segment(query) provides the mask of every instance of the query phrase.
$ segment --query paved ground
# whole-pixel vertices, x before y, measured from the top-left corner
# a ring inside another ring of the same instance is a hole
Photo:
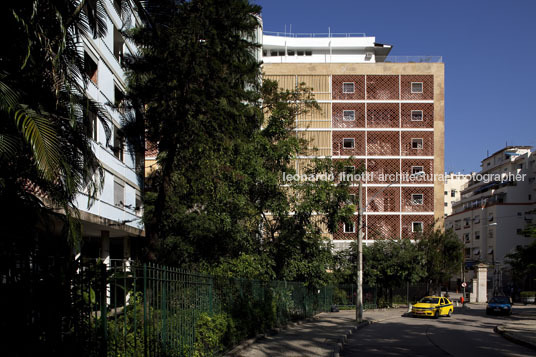
[[[342,353],[343,356],[475,356],[536,356],[536,351],[511,342],[493,331],[497,325],[509,324],[518,327],[520,322],[529,323],[528,317],[536,308],[532,307],[514,306],[514,313],[511,317],[493,316],[485,315],[485,305],[470,305],[468,309],[455,308],[455,312],[451,318],[444,317],[437,320],[422,318],[414,318],[402,315],[365,327],[349,337]]]
[[[240,352],[237,356],[251,357],[270,356],[330,356],[337,343],[337,339],[355,325],[355,310],[349,310],[336,313],[323,313],[318,315],[314,321],[309,322],[283,330],[278,334],[261,339],[248,348]]]

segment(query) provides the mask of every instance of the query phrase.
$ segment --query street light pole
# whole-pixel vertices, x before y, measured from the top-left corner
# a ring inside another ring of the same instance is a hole
[[[368,205],[375,199],[375,197],[395,183],[393,182],[389,184],[374,194],[368,202],[367,201],[363,207],[362,198],[362,179],[359,180],[358,198],[359,196],[358,205],[358,216],[357,239],[357,252],[358,256],[357,263],[357,280],[356,313],[356,321],[359,325],[363,320],[363,259],[362,255],[363,235],[363,211],[367,209]],[[424,175],[423,171],[410,175],[411,179]]]
[[[357,270],[357,285],[356,308],[356,318],[357,324],[361,324],[363,317],[363,285],[362,287],[363,277],[362,243],[363,237],[363,220],[362,187],[362,180],[359,180],[359,189],[358,212],[357,242],[358,255]]]

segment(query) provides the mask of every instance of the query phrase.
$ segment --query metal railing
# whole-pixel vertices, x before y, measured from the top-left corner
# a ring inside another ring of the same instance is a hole
[[[395,63],[443,63],[442,56],[375,56],[376,62]]]
[[[259,281],[212,276],[159,265],[117,260],[107,262],[36,259],[0,259],[0,293],[7,308],[0,322],[1,330],[7,344],[12,344],[21,355],[34,355],[129,356],[170,356],[219,355],[242,340],[275,327],[328,310],[332,304],[334,288],[328,286],[314,290],[306,288],[303,283],[280,281]],[[22,337],[25,344],[17,343]]]
[[[263,31],[263,35],[276,36],[282,37],[305,38],[324,38],[347,37],[366,37],[366,33],[334,33],[330,32],[326,33],[301,33],[281,32],[267,31]]]

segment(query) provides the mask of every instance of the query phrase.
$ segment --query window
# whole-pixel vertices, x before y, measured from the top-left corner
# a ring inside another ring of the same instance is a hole
[[[355,111],[353,110],[344,110],[343,113],[343,120],[346,121],[354,121],[355,119]]]
[[[423,203],[423,194],[412,194],[411,197],[412,204],[417,205],[422,205]]]
[[[423,139],[421,138],[412,138],[411,141],[412,149],[423,149]]]
[[[493,221],[494,217],[493,219],[493,213],[490,212],[488,215],[488,221]]]
[[[348,224],[344,223],[344,233],[355,233],[355,223]]]
[[[135,211],[137,215],[141,215],[142,211],[142,202],[140,193],[136,192],[135,201]]]
[[[480,232],[474,232],[474,238],[475,240],[479,240],[480,238]]]
[[[423,230],[423,223],[421,222],[412,222],[412,232],[422,232]]]
[[[124,182],[121,181],[116,179],[115,181],[114,179],[114,205],[117,206],[122,207],[124,204]]]
[[[469,227],[470,227],[470,218],[464,218],[464,228]]]
[[[465,257],[470,257],[471,251],[471,249],[469,248],[465,248]]]
[[[299,56],[303,56],[304,55],[304,51],[302,50],[300,51],[299,49],[297,52],[298,57]]]
[[[456,190],[454,189],[452,190],[451,191],[451,197],[455,197],[456,195]]]
[[[447,196],[448,195],[448,191],[444,191],[444,195]]]
[[[519,228],[518,229],[517,227],[516,232],[518,235],[522,235],[524,234],[523,229]]]
[[[97,142],[97,138],[98,126],[97,127],[98,119],[96,113],[89,111],[88,113],[87,132],[87,136],[93,140]]]
[[[480,249],[476,248],[473,249],[473,254],[476,255],[480,255]]]
[[[354,174],[355,170],[355,166],[345,166],[344,168],[344,172],[347,174]]]
[[[411,174],[414,175],[419,174],[417,173],[423,172],[423,166],[412,166],[411,169]]]
[[[465,243],[469,243],[470,241],[470,233],[466,233],[462,236],[464,237],[464,241]]]
[[[265,56],[266,57],[268,53],[267,50],[263,50],[263,56]]]
[[[423,83],[421,82],[412,82],[411,85],[411,93],[423,93]]]
[[[287,55],[289,56],[293,56],[295,55],[295,51],[293,50],[287,50]]]
[[[124,150],[123,143],[123,139],[121,135],[118,127],[114,126],[113,135],[113,142],[114,144],[112,149],[113,149],[114,156],[121,161],[123,161],[123,148]]]
[[[344,138],[343,141],[343,148],[347,149],[351,149],[354,148],[355,143],[355,139],[353,138]]]
[[[529,193],[528,198],[529,201],[532,200],[532,195],[530,194]]]
[[[480,216],[478,215],[476,215],[473,220],[474,222],[474,224],[479,224],[480,222]]]
[[[343,85],[343,93],[354,93],[355,91],[355,83],[353,82],[344,82]]]
[[[96,61],[86,52],[84,52],[84,71],[90,81],[96,85],[98,84],[98,65]]]
[[[121,8],[122,10],[122,0],[113,0],[113,4],[115,9],[116,9],[117,13],[120,14],[122,13]]]
[[[271,50],[270,53],[271,56],[277,56],[278,54],[279,53],[275,50]]]
[[[114,28],[113,39],[114,42],[113,47],[113,52],[114,56],[120,64],[121,62],[122,64],[123,52],[123,46],[125,42],[120,32],[117,28]]]
[[[285,56],[285,51],[283,50],[279,50],[278,53],[279,56]]]
[[[411,121],[423,121],[423,111],[421,110],[412,110],[411,113]]]
[[[310,50],[306,50],[305,53],[306,56],[311,56],[312,55],[312,51]]]
[[[457,230],[461,229],[461,220],[457,220],[454,222],[455,226],[455,230]]]
[[[488,238],[492,238],[494,237],[494,233],[493,230],[489,229],[491,230],[488,230]]]

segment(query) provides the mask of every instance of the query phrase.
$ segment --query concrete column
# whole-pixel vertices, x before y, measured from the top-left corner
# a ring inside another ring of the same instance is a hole
[[[485,263],[481,263],[476,266],[477,270],[477,277],[478,281],[477,288],[477,303],[486,303],[487,301],[487,273],[488,265],[484,264]]]
[[[109,231],[102,230],[101,233],[101,260],[102,258],[104,264],[109,268],[111,266],[110,253],[110,242]],[[111,300],[111,293],[110,286],[108,283],[106,286],[106,304],[110,306]]]
[[[101,257],[100,257],[107,266],[110,266],[111,261],[110,258],[110,240],[109,231],[107,231],[103,230],[102,232],[101,230]]]

